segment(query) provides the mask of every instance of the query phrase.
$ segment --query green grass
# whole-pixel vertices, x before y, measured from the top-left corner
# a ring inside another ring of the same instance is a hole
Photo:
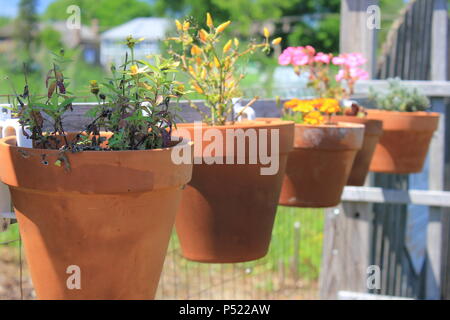
[[[324,213],[322,209],[308,209],[285,207],[279,206],[278,209],[269,253],[266,259],[268,265],[275,269],[278,267],[280,261],[283,261],[284,265],[292,268],[298,267],[299,276],[309,279],[317,279],[319,275],[322,251],[323,230],[324,220]],[[296,267],[294,262],[297,255],[299,264]],[[294,242],[298,241],[297,246]]]
[[[19,237],[18,224],[12,224],[14,225],[10,225],[8,229],[4,232],[1,232],[0,235],[0,243],[2,243],[19,239]],[[19,241],[18,241],[8,244],[9,247],[18,247],[19,245]]]

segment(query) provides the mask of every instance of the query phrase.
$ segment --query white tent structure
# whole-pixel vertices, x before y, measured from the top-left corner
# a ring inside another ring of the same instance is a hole
[[[113,63],[117,66],[122,65],[127,48],[124,43],[127,37],[131,35],[135,38],[144,38],[145,40],[137,44],[135,48],[135,59],[141,59],[150,54],[159,53],[159,49],[160,41],[165,39],[167,32],[172,24],[171,19],[151,17],[144,17],[134,19],[124,24],[106,31],[101,35],[100,56],[100,62],[104,67],[108,67]]]

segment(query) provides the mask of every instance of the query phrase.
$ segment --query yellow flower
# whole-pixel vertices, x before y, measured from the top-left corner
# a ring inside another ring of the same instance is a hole
[[[201,55],[202,51],[202,49],[196,45],[193,45],[191,48],[191,55],[195,56],[200,55]]]
[[[235,47],[238,47],[239,46],[239,42],[238,38],[234,38],[234,43]]]
[[[205,93],[204,92],[200,87],[198,84],[193,84],[193,86],[196,92],[200,93],[201,94]]]
[[[183,29],[182,25],[179,20],[175,20],[175,22],[177,30],[181,31]]]
[[[272,42],[273,45],[277,45],[281,43],[282,39],[281,37],[277,37],[279,38],[275,38]]]
[[[202,42],[206,42],[208,37],[208,35],[207,31],[206,31],[203,29],[202,28],[199,32],[199,36]]]
[[[287,109],[290,109],[296,107],[299,101],[300,100],[295,98],[293,99],[292,99],[284,103],[284,107]]]
[[[319,105],[319,110],[324,113],[331,114],[333,114],[339,112],[340,110],[339,102],[335,99],[331,99],[327,98],[329,99],[319,99],[320,101],[318,102],[320,106]]]
[[[292,110],[296,112],[308,113],[313,111],[314,109],[314,107],[310,100],[299,100],[299,101],[297,104]]]
[[[226,21],[228,22],[223,23],[220,25],[218,27],[216,31],[217,34],[223,32],[231,23],[231,21]]]
[[[194,76],[195,76],[195,71],[193,67],[191,66],[189,66],[188,69],[189,69],[189,73]]]
[[[208,11],[207,16],[207,22],[206,20],[207,25],[209,28],[213,28],[214,26],[212,17]]]
[[[214,57],[214,63],[217,69],[218,68],[220,67],[220,61],[216,58],[218,57]]]
[[[97,80],[90,80],[90,87],[91,93],[92,93],[96,95],[98,94],[100,90],[98,84]]]
[[[130,68],[130,74],[133,75],[137,75],[139,70],[138,66],[136,65],[132,65]]]
[[[304,123],[312,125],[318,125],[322,124],[324,119],[322,115],[319,111],[312,111],[304,116],[303,121],[304,119]]]
[[[230,40],[224,45],[223,49],[223,53],[225,53],[229,51],[231,47],[232,43],[232,40]]]
[[[182,26],[184,31],[187,31],[188,30],[190,26],[190,22],[189,21],[185,21],[183,24],[183,26]]]
[[[269,30],[265,27],[264,26],[263,32],[265,37],[268,38],[269,38],[270,34]]]

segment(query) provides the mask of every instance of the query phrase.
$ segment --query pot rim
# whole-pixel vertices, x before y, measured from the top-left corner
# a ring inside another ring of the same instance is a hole
[[[441,113],[429,111],[417,111],[411,112],[403,111],[395,111],[379,109],[366,109],[369,115],[370,114],[389,114],[389,116],[406,116],[419,118],[420,117],[439,118]]]
[[[73,153],[68,150],[66,154],[68,162],[55,165],[57,160],[63,161],[59,150],[26,148],[15,146],[16,136],[10,136],[0,140],[0,158],[2,165],[0,172],[0,180],[10,187],[50,193],[71,192],[86,194],[108,194],[149,192],[170,188],[176,188],[189,182],[191,178],[193,165],[192,157],[194,145],[189,139],[181,140],[176,146],[162,149],[116,151],[85,151]],[[173,154],[178,156],[187,152],[190,159],[187,163],[181,158],[180,162],[174,162]]]
[[[281,125],[293,125],[295,121],[287,120],[283,120],[279,118],[272,118],[274,117],[266,118],[261,117],[254,120],[245,121],[241,122],[235,122],[234,124],[216,125],[210,125],[206,123],[200,121],[196,122],[183,123],[179,123],[175,126],[180,127],[191,127],[197,124],[201,125],[202,127],[209,128],[227,129],[246,128],[254,128],[265,127],[263,128],[272,127],[277,127]]]
[[[333,114],[332,119],[336,119],[340,122],[346,122],[363,124],[365,127],[365,135],[374,135],[379,136],[382,134],[383,130],[383,121],[379,119],[371,119],[366,117],[362,117],[343,115],[334,115]]]
[[[365,127],[363,124],[338,121],[339,122],[328,124],[312,125],[308,124],[298,123],[295,124],[296,127],[313,128],[326,129],[324,130],[331,129],[365,129]]]
[[[99,154],[103,153],[108,154],[122,154],[127,152],[144,153],[151,151],[160,152],[169,150],[177,147],[181,147],[186,146],[194,143],[189,140],[182,137],[172,137],[172,142],[177,143],[170,147],[160,148],[155,149],[137,150],[90,150],[80,151],[80,153],[85,152]],[[60,151],[56,149],[28,148],[26,147],[21,147],[14,145],[17,140],[17,136],[9,136],[0,139],[0,147],[4,147],[9,148],[18,149],[26,151],[42,151],[46,153],[46,154],[59,153]],[[179,139],[174,141],[174,138]],[[70,134],[72,132],[66,132]]]

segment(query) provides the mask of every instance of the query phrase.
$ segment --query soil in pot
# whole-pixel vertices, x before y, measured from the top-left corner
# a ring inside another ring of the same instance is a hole
[[[401,174],[416,173],[422,170],[434,131],[438,128],[439,118],[439,113],[417,112],[402,112],[378,110],[368,110],[368,119],[374,119],[383,121],[383,133],[376,148],[370,167],[370,171],[379,172]]]
[[[288,154],[292,150],[294,122],[277,119],[258,119],[254,121],[239,122],[235,124],[215,127],[198,124],[196,130],[193,124],[180,124],[175,134],[179,136],[190,137],[194,140],[195,160],[193,178],[184,191],[179,213],[176,219],[176,227],[181,246],[183,256],[192,261],[215,263],[231,263],[255,260],[266,255],[270,243],[272,230]],[[212,163],[213,158],[208,155],[215,140],[217,148],[212,154],[218,162]],[[258,154],[257,159],[249,154]],[[263,155],[270,155],[266,159]],[[216,138],[210,137],[216,134]]]
[[[360,124],[344,123],[314,126],[313,125],[295,124],[294,148],[289,155],[279,204],[287,206],[319,208],[339,205],[343,189],[347,182],[357,152],[361,149],[364,136],[364,126]]]
[[[191,178],[192,164],[174,165],[171,156],[173,149],[180,148],[189,153],[193,144],[183,141],[171,148],[137,151],[88,151],[66,154],[70,165],[69,172],[66,161],[59,166],[54,165],[59,156],[58,150],[33,149],[16,147],[15,137],[0,139],[0,178],[10,189],[32,279],[39,299],[153,299],[156,291],[176,213],[180,202],[183,187]]]
[[[363,124],[365,128],[363,143],[361,150],[360,149],[357,153],[346,185],[357,186],[363,186],[367,175],[368,174],[371,161],[377,144],[382,133],[382,121],[353,116],[332,116],[332,122],[343,122]]]

